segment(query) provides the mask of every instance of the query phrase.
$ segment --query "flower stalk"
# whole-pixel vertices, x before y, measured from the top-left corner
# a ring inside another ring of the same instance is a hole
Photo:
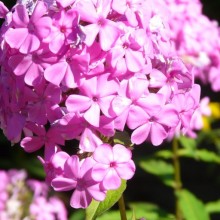
[[[174,187],[175,197],[176,202],[175,200],[176,217],[176,220],[183,220],[182,214],[180,209],[178,200],[177,196],[178,194],[181,190],[182,186],[181,177],[181,173],[180,162],[178,152],[178,142],[177,138],[174,138],[173,141],[172,146],[173,152],[173,156],[174,174],[174,179],[175,183]]]
[[[118,202],[120,212],[121,220],[127,220],[126,212],[125,205],[124,201],[123,194],[122,194]]]

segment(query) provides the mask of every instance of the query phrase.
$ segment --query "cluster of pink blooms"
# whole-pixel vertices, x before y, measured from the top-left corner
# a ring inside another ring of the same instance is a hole
[[[117,189],[121,183],[121,179],[129,180],[135,174],[135,165],[132,159],[132,152],[129,146],[125,146],[115,140],[114,133],[129,131],[131,143],[139,145],[147,141],[156,146],[177,133],[187,133],[190,128],[192,115],[199,106],[200,92],[200,86],[194,84],[192,72],[187,69],[182,61],[173,51],[170,40],[170,31],[168,25],[168,12],[162,0],[70,0],[40,1],[19,1],[10,11],[0,2],[0,17],[6,18],[1,28],[1,41],[0,60],[1,64],[0,87],[0,125],[7,138],[13,143],[19,142],[26,152],[35,152],[44,146],[44,158],[40,158],[46,173],[46,182],[58,191],[64,191],[73,190],[70,205],[75,208],[86,208],[93,199],[100,201],[104,200],[107,191]],[[66,151],[65,142],[77,139],[79,151],[74,155],[69,155]]]
[[[27,179],[27,173],[23,170],[12,170],[14,169],[8,171],[0,170],[0,219],[3,220],[63,220],[67,220],[67,211],[64,204],[59,198],[55,196],[49,197],[49,189],[47,185],[43,182],[38,181],[33,179]]]
[[[169,23],[171,30],[171,37],[174,43],[175,49],[185,62],[189,64],[194,66],[195,76],[199,79],[204,83],[210,83],[212,89],[216,92],[220,92],[220,27],[216,21],[211,21],[208,17],[203,14],[202,9],[202,5],[200,0],[165,0],[166,3],[170,12],[170,16]]]

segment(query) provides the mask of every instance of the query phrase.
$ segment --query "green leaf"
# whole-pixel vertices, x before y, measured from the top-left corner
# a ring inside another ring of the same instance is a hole
[[[216,213],[220,213],[220,200],[218,200],[216,201],[207,203],[205,206],[206,210],[209,214]]]
[[[192,150],[192,151],[196,149],[197,143],[196,145],[196,140],[194,139],[183,136],[180,136],[178,139],[180,143],[183,148]]]
[[[185,149],[181,149],[178,151],[179,155],[180,156],[181,156],[193,158],[197,160],[203,161],[203,162],[220,163],[220,156],[217,154],[215,152],[206,150],[207,149],[196,150],[193,152],[189,150]]]
[[[151,203],[142,202],[138,202],[136,203],[130,203],[129,206],[131,209],[135,211],[136,217],[137,219],[144,218],[151,220],[175,220],[175,219],[174,215],[171,214],[162,209],[156,205]]]
[[[120,213],[117,209],[117,211],[109,211],[98,217],[97,220],[119,220],[120,218]],[[128,218],[129,219],[132,215],[132,210],[131,212],[130,210],[126,212],[126,214]]]
[[[175,216],[169,213],[168,213],[154,204],[148,203],[143,203],[139,202],[141,203],[133,203],[129,204],[129,206],[133,211],[129,210],[126,211],[127,219],[135,220],[134,218],[134,210],[135,212],[135,218],[138,219],[144,218],[148,220],[175,220]],[[120,219],[120,215],[119,211],[109,211],[97,218],[97,220],[118,220]]]
[[[69,220],[84,220],[85,218],[85,211],[82,209],[78,209],[80,210],[74,210],[74,213],[70,216]]]
[[[86,210],[86,220],[92,220],[96,219],[96,217],[101,215],[102,214],[114,205],[119,199],[126,188],[126,181],[124,180],[122,180],[121,186],[116,190],[109,190],[107,193],[105,200],[101,202],[93,200],[89,206]]]
[[[202,201],[195,197],[192,193],[188,191],[183,189],[177,195],[180,208],[183,215],[186,220],[210,220],[209,216]]]
[[[156,159],[155,159],[147,158],[149,159],[141,160],[139,164],[141,168],[149,173],[150,173],[157,176],[157,177],[161,179],[161,180],[165,185],[173,187],[174,185],[174,170],[173,165],[166,162],[162,160]]]
[[[173,156],[173,152],[170,150],[160,150],[155,154],[153,154],[157,157],[159,157],[165,159],[171,159]]]

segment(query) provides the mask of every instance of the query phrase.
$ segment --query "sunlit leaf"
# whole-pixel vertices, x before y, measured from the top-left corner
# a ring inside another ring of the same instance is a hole
[[[84,220],[85,218],[85,211],[82,209],[81,209],[74,211],[74,213],[70,216],[69,220]]]
[[[216,201],[207,203],[205,206],[206,210],[209,214],[216,213],[220,213],[220,200],[218,200]]]
[[[158,206],[154,204],[150,203],[142,202],[139,202],[135,203],[130,203],[129,206],[131,209],[135,211],[136,218],[138,219],[143,218],[151,220],[175,220],[175,219],[174,215],[169,213],[162,209]]]
[[[179,139],[178,139],[180,143],[183,148],[192,150],[192,151],[196,149],[196,140],[188,137],[182,136],[180,136]]]
[[[173,165],[168,163],[162,160],[156,159],[147,158],[149,159],[141,160],[139,164],[141,168],[151,174],[155,175],[161,179],[163,183],[169,186],[173,187],[174,185],[174,170]]]
[[[109,190],[107,193],[105,200],[101,202],[93,200],[89,206],[86,210],[86,220],[92,220],[96,219],[97,216],[99,216],[112,207],[119,199],[126,188],[126,181],[124,180],[122,180],[122,183],[120,187],[116,190]]]
[[[165,159],[171,159],[173,156],[173,152],[170,150],[160,150],[155,154],[153,154],[157,157],[159,157]]]
[[[210,220],[209,216],[202,201],[195,197],[192,193],[187,190],[182,189],[178,194],[177,193],[180,208],[185,220]]]
[[[179,155],[185,157],[193,158],[200,161],[214,163],[220,163],[220,156],[214,152],[213,151],[209,151],[205,149],[197,150],[192,152],[192,151],[186,149],[182,149],[178,151]]]

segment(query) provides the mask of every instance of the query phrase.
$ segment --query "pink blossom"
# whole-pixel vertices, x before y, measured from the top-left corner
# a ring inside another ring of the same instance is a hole
[[[46,12],[47,9],[45,5],[42,1],[39,1],[36,6],[30,18],[30,20],[26,9],[24,5],[18,5],[15,7],[15,11],[13,14],[13,24],[14,28],[11,28],[6,32],[5,37],[6,42],[10,45],[11,49],[12,48],[20,49],[18,50],[22,53],[27,54],[36,50],[40,47],[40,40],[41,40],[49,35],[51,28],[51,20],[52,19],[47,16],[43,16],[47,13]],[[17,36],[16,38],[13,36]]]
[[[114,22],[109,19],[107,19],[107,15],[110,13],[111,5],[111,0],[105,0],[101,1],[97,0],[93,1],[90,0],[86,1],[80,1],[76,3],[76,8],[79,13],[82,20],[91,23],[83,28],[86,34],[86,38],[85,41],[86,45],[91,46],[95,40],[95,39],[98,33],[99,35],[99,40],[101,48],[105,51],[108,51],[114,44],[117,39],[118,39],[120,32],[115,22]]]
[[[7,8],[1,0],[0,2],[0,18],[5,18],[7,13],[8,13],[9,10]]]
[[[135,170],[135,165],[131,158],[132,155],[130,150],[124,147],[123,145],[117,144],[112,147],[108,144],[103,144],[96,148],[96,149],[93,154],[93,159],[97,162],[94,166],[92,170],[92,176],[94,180],[102,182],[102,185],[104,189],[108,190],[113,189],[117,189],[121,184],[121,179],[125,179],[127,180],[133,177]]]
[[[109,78],[109,74],[104,74],[84,81],[81,87],[81,94],[79,95],[71,95],[67,98],[66,102],[67,110],[70,112],[77,112],[84,113],[83,116],[86,121],[87,121],[92,125],[98,127],[100,122],[100,116],[101,110],[104,115],[108,116],[109,115],[108,111],[110,103],[113,98],[114,97],[117,90],[118,86],[117,80],[107,79]],[[93,85],[92,87],[90,86]]]
[[[64,173],[63,177],[57,177],[52,181],[52,185],[55,190],[60,191],[68,191],[74,189],[75,189],[71,197],[70,204],[73,208],[86,208],[91,202],[93,197],[96,200],[100,201],[104,200],[105,196],[105,192],[103,192],[100,188],[99,183],[93,180],[91,176],[91,172],[93,165],[94,167],[95,162],[92,158],[87,158],[80,162],[78,157],[76,156],[71,156],[66,162],[64,166]]]
[[[63,9],[54,15],[53,19],[53,23],[52,29],[50,35],[47,40],[48,42],[49,40],[49,48],[51,52],[56,53],[60,52],[61,48],[63,51],[67,45],[72,44],[77,40],[77,37],[80,31],[82,31],[78,28],[79,22],[79,16],[76,10],[72,9],[68,10]]]

